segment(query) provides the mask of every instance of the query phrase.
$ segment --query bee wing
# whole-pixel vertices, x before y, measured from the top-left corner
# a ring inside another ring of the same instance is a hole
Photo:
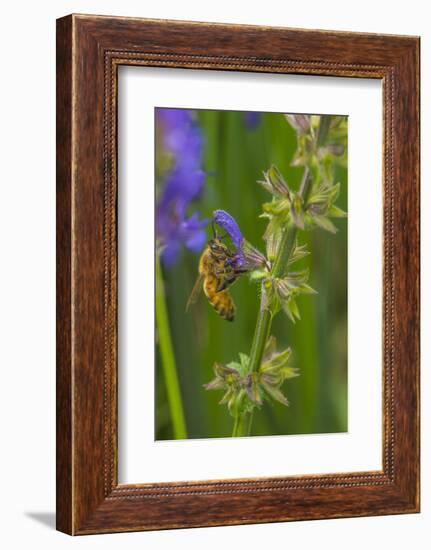
[[[204,276],[200,274],[196,280],[186,305],[186,311],[188,311],[190,306],[195,303],[199,295],[202,288],[203,280]]]

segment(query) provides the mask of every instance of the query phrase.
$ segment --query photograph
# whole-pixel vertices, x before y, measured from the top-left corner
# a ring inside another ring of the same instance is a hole
[[[348,115],[211,110],[162,106],[154,108],[155,140],[155,440],[169,440],[337,433],[348,432],[348,255]]]

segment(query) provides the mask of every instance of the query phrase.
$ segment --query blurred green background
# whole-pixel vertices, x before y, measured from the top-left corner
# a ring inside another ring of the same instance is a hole
[[[294,324],[282,313],[276,316],[272,330],[277,339],[279,349],[292,348],[291,365],[299,369],[300,376],[285,382],[282,389],[290,403],[290,407],[266,402],[253,418],[252,435],[273,435],[341,432],[347,431],[347,219],[335,220],[338,230],[336,236],[322,230],[299,232],[299,244],[306,244],[311,254],[293,266],[295,270],[310,268],[310,284],[319,294],[300,296],[298,300],[301,320]],[[231,324],[218,316],[203,294],[187,314],[185,306],[197,276],[199,256],[184,251],[176,266],[163,272],[173,345],[187,428],[188,438],[231,437],[233,421],[226,407],[218,404],[224,392],[204,390],[203,385],[213,379],[213,362],[227,363],[237,359],[239,352],[249,353],[259,306],[258,285],[243,277],[230,289],[237,308],[235,321]],[[208,174],[201,198],[192,207],[210,220],[214,209],[225,209],[236,219],[245,238],[262,251],[266,250],[262,238],[267,220],[259,218],[262,203],[270,200],[270,196],[256,182],[271,164],[276,165],[291,186],[298,188],[303,168],[289,166],[296,147],[296,134],[281,113],[263,113],[257,126],[251,130],[247,125],[244,113],[224,111],[195,111],[205,139],[204,169]],[[158,348],[156,362],[156,439],[173,439],[172,424]],[[337,205],[347,212],[347,168],[336,167],[336,179],[342,185]],[[210,239],[212,229],[208,226],[207,232]]]

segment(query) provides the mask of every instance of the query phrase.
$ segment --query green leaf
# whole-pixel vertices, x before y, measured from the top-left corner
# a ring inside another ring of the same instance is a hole
[[[241,367],[240,363],[233,361],[232,361],[225,366],[218,363],[216,365],[220,368],[224,369],[223,375],[232,374],[234,374],[234,371],[238,373]],[[228,368],[230,371],[229,373],[227,370]],[[216,368],[216,366],[213,367]]]
[[[245,375],[248,369],[249,361],[249,356],[243,353],[239,353],[240,363],[240,373],[243,375]]]

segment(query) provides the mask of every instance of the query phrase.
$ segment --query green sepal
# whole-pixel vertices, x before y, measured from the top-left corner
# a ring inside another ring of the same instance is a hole
[[[249,361],[249,356],[243,353],[239,353],[240,363],[239,369],[238,369],[241,375],[241,376],[245,376],[248,371]]]
[[[340,189],[340,183],[333,185],[323,184],[312,193],[309,198],[307,202],[307,208],[311,205],[316,204],[332,205],[337,199],[339,195]]]
[[[290,211],[293,223],[300,229],[304,229],[304,217],[303,202],[301,196],[298,194],[293,194],[291,202]]]
[[[274,261],[278,254],[279,246],[282,238],[283,232],[283,225],[284,219],[277,217],[272,217],[269,222],[263,237],[266,243],[266,250],[267,256],[270,262]]]
[[[274,199],[270,202],[263,203],[262,208],[265,214],[269,214],[273,216],[277,216],[289,214],[291,202],[289,198],[284,198],[280,199]]]
[[[278,370],[285,367],[291,355],[291,348],[287,348],[281,352],[276,352],[272,353],[270,357],[267,360],[263,362],[260,368],[260,372],[265,373],[272,373],[276,370]]]
[[[276,197],[282,197],[289,196],[289,188],[281,173],[275,165],[272,165],[269,170],[263,173],[265,179],[258,182],[262,187]]]
[[[276,401],[277,401],[286,406],[289,406],[289,403],[287,399],[279,388],[270,385],[265,383],[262,383],[264,389],[270,397]]]
[[[245,387],[248,397],[255,405],[260,406],[262,403],[262,396],[260,388],[259,377],[258,373],[250,373],[246,378],[245,383]]]
[[[328,212],[328,216],[334,218],[345,218],[347,217],[347,213],[340,208],[334,205],[333,205],[329,208]]]
[[[249,279],[253,282],[257,282],[262,280],[268,276],[268,271],[265,269],[258,269],[253,271],[252,271],[247,275],[249,275]]]
[[[298,261],[304,257],[310,254],[310,252],[306,250],[306,245],[298,245],[298,241],[296,240],[294,247],[288,261],[287,267]]]
[[[319,162],[319,161],[316,155],[312,155],[310,159],[309,167],[311,174],[313,185],[314,188],[318,187],[321,181],[321,168]]]
[[[292,297],[282,303],[283,310],[294,324],[295,322],[296,324],[296,320],[301,318],[300,315],[298,307],[294,298],[293,299]]]
[[[236,417],[241,413],[243,408],[242,406],[245,396],[246,398],[246,393],[244,389],[241,389],[237,392],[232,394],[230,398],[227,403],[228,409],[231,416]]]
[[[313,214],[312,219],[316,225],[317,225],[323,229],[333,234],[337,233],[337,229],[334,224],[330,221],[330,219],[325,216],[319,215],[314,215]]]

